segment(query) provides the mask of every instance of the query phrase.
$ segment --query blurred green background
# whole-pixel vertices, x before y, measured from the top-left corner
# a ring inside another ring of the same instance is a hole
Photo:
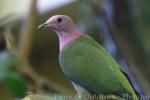
[[[150,86],[149,88],[150,80],[150,33],[149,35],[150,29],[150,0],[123,0],[125,1],[117,0],[11,0],[1,0],[0,3],[0,70],[0,100],[11,100],[17,98],[21,98],[31,93],[36,94],[50,94],[57,93],[71,95],[75,95],[75,92],[69,80],[65,76],[62,71],[59,65],[58,57],[59,53],[59,43],[57,35],[49,29],[37,29],[38,25],[44,22],[50,17],[57,14],[64,14],[70,16],[74,21],[80,31],[90,35],[99,43],[105,47],[119,63],[124,71],[128,74],[134,86],[140,93],[145,94],[150,94]]]

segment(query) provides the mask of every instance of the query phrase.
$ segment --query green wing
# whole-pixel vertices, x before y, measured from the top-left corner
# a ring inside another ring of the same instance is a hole
[[[120,67],[106,50],[93,40],[93,39],[86,35],[83,35],[81,36],[73,42],[71,43],[62,50],[60,54],[60,62],[62,69],[64,72],[68,77],[71,80],[82,86],[88,90],[97,93],[109,93],[116,94],[129,93],[133,95],[135,94],[133,89],[126,77],[123,74],[120,70]]]

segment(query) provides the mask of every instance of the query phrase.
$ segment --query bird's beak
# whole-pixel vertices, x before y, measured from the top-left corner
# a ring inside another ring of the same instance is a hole
[[[48,27],[48,23],[44,23],[40,25],[39,24],[38,29],[40,28],[43,28]]]

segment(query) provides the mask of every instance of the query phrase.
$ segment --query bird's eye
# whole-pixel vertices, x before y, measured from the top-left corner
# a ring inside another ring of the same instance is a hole
[[[58,18],[57,20],[58,22],[62,22],[62,18]]]

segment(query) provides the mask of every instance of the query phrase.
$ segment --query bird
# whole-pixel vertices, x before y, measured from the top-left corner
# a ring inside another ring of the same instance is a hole
[[[99,94],[110,94],[118,96],[124,98],[134,100],[139,100],[138,96],[130,81],[127,76],[123,71],[120,66],[108,52],[98,43],[91,37],[90,36],[79,31],[73,21],[69,16],[65,15],[55,15],[51,17],[48,20],[42,24],[38,26],[38,28],[42,28],[46,27],[51,29],[52,30],[58,35],[59,39],[59,49],[60,47],[59,54],[59,61],[61,68],[64,73],[73,84],[73,87],[74,85],[76,90],[78,87],[87,91],[90,93]],[[124,97],[124,93],[128,95],[128,97]]]

